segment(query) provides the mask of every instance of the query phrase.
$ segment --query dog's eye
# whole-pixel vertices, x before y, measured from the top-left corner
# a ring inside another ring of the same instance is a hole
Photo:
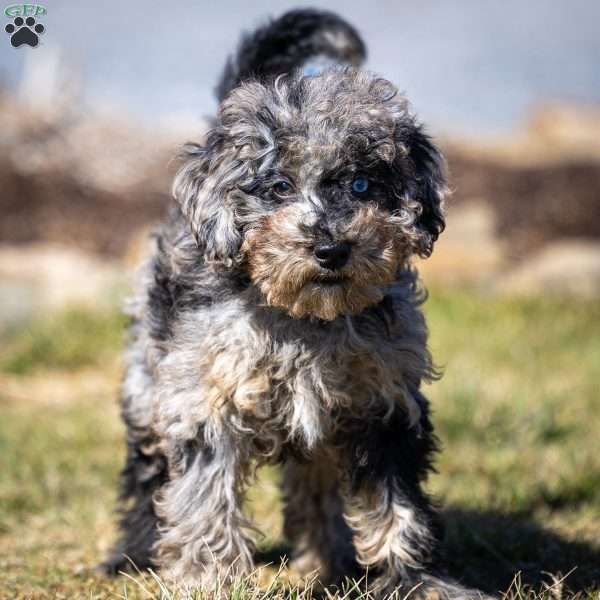
[[[282,180],[275,183],[272,187],[273,192],[278,196],[284,198],[291,196],[293,193],[293,186],[287,181]]]
[[[351,186],[353,192],[357,194],[363,194],[368,191],[369,185],[369,181],[366,177],[362,176],[358,176],[353,179]]]

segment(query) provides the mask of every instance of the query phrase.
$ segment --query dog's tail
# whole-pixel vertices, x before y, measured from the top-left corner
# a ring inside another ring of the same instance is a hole
[[[247,79],[270,79],[298,68],[303,68],[307,74],[313,74],[323,67],[337,64],[359,66],[363,63],[366,57],[366,48],[360,36],[352,26],[336,14],[312,9],[299,9],[291,11],[248,34],[243,35],[236,52],[228,61],[215,91],[220,102],[234,88]]]

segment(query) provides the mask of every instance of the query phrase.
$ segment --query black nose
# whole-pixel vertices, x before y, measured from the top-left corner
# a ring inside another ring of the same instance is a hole
[[[314,250],[314,255],[319,265],[325,269],[334,270],[342,268],[347,262],[350,256],[351,250],[351,245],[347,242],[330,242],[317,245]]]

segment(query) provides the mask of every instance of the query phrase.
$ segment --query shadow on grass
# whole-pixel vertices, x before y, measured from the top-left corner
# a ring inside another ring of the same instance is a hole
[[[258,549],[254,556],[256,563],[266,565],[270,564],[276,567],[280,565],[282,560],[288,560],[292,553],[292,547],[288,544],[283,542],[270,545],[267,547]]]
[[[442,512],[446,527],[446,538],[444,544],[448,573],[466,585],[492,594],[507,591],[516,574],[520,572],[521,584],[540,592],[544,585],[554,583],[552,576],[566,576],[564,587],[572,593],[600,589],[600,546],[595,548],[588,543],[568,540],[538,525],[526,516],[488,511],[476,511],[450,507]],[[290,557],[291,547],[284,542],[259,550],[256,555],[257,563],[279,565],[283,557]]]
[[[520,572],[522,584],[539,591],[543,585],[553,583],[551,575],[566,575],[571,572],[565,580],[564,587],[574,593],[600,588],[600,545],[595,547],[588,543],[564,539],[556,533],[544,528],[525,516],[487,511],[466,510],[458,507],[448,507],[443,513],[446,525],[445,554],[450,574],[464,583],[491,593],[507,590],[516,574]]]

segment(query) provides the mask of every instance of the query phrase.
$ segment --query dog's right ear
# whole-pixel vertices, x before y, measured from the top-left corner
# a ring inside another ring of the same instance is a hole
[[[173,195],[188,221],[199,248],[203,251],[207,261],[230,264],[238,254],[241,244],[241,233],[235,222],[232,200],[229,195],[233,183],[242,175],[239,161],[231,160],[223,150],[222,137],[217,130],[208,133],[206,145],[188,144],[184,147],[183,158],[184,162],[175,178],[173,186]]]

